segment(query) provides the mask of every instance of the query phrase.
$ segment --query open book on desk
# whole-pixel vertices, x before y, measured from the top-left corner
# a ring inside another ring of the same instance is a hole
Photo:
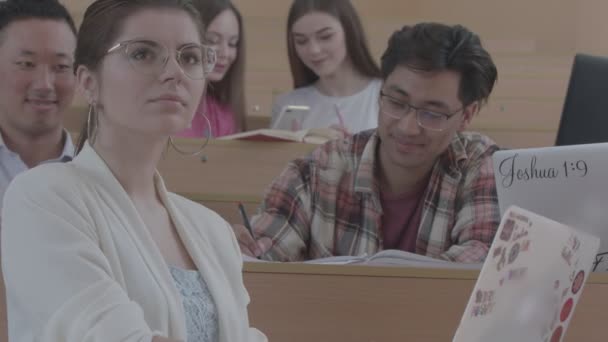
[[[294,131],[275,129],[261,129],[243,132],[218,138],[218,140],[237,140],[260,141],[272,142],[275,141],[288,141],[315,144],[323,144],[330,140],[339,139],[343,137],[342,133],[336,130],[329,128],[314,128]]]
[[[365,255],[359,256],[335,256],[305,261],[300,263],[310,264],[329,265],[356,265],[379,266],[400,266],[405,267],[428,268],[457,269],[464,269],[477,270],[481,269],[482,264],[469,264],[452,262],[404,251],[390,249],[392,250],[384,250],[370,256]],[[243,260],[247,262],[266,262],[244,255]]]

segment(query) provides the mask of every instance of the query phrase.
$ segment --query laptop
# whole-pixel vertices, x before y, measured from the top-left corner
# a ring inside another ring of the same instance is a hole
[[[608,57],[604,57],[576,54],[574,61],[566,97],[560,122],[556,142],[556,146],[608,142],[608,95],[606,91],[608,87]]]
[[[512,204],[558,222],[584,231],[601,239],[600,247],[594,268],[595,271],[608,271],[608,143],[588,144],[497,151],[493,156],[493,161],[498,198],[501,216]]]

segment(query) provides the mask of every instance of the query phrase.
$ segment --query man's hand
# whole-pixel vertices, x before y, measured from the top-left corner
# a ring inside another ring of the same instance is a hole
[[[249,231],[243,225],[239,224],[233,224],[232,227],[238,240],[241,251],[244,254],[255,258],[260,256],[266,253],[272,246],[272,240],[267,237],[262,237],[256,241],[251,235]]]

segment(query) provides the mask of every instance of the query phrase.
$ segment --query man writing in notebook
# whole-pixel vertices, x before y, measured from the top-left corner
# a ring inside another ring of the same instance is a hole
[[[310,156],[292,161],[268,189],[259,214],[251,218],[255,241],[241,225],[233,226],[244,254],[280,261],[299,261],[339,255],[371,255],[383,249],[398,249],[451,261],[476,263],[484,260],[500,220],[491,157],[498,148],[493,141],[483,135],[463,132],[492,92],[497,75],[496,68],[489,54],[482,47],[478,36],[461,26],[448,26],[431,23],[424,23],[402,29],[394,33],[382,58],[383,85],[381,89],[378,129],[357,134],[344,140],[330,142],[314,151]]]

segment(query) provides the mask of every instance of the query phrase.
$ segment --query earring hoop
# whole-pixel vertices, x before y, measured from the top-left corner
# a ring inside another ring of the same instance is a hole
[[[206,138],[204,144],[197,150],[193,152],[184,151],[175,144],[172,136],[169,136],[169,143],[172,148],[177,152],[182,155],[187,156],[196,156],[202,152],[208,144],[210,139],[210,137],[212,134],[211,123],[208,117],[203,113],[201,113],[204,119],[206,120],[209,134],[206,135]]]
[[[97,133],[98,125],[98,114],[96,111],[96,106],[95,102],[94,102],[89,105],[89,108],[87,118],[87,141],[88,139],[90,145],[92,146],[95,142]]]

